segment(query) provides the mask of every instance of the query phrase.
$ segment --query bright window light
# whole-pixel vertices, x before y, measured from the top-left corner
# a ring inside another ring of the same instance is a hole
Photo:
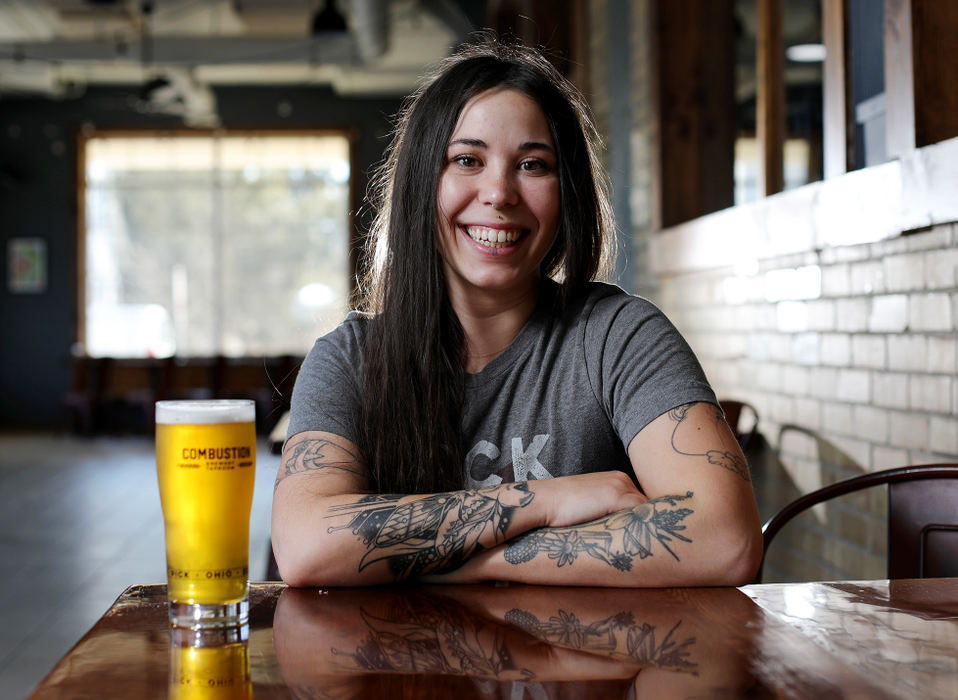
[[[305,354],[316,337],[335,326],[346,313],[350,290],[349,143],[345,136],[325,133],[321,135],[99,136],[86,140],[85,227],[85,352],[91,356],[132,357]]]

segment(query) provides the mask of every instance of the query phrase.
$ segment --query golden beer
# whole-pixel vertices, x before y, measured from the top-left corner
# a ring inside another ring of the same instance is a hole
[[[166,401],[157,403],[156,448],[160,497],[164,516],[169,598],[174,623],[199,626],[224,620],[238,622],[245,618],[245,603],[248,591],[249,523],[255,475],[255,409],[252,401]]]
[[[253,698],[249,663],[248,642],[248,626],[221,630],[206,630],[194,635],[192,630],[174,629],[171,636],[171,652],[168,697],[178,700],[204,700]],[[190,636],[183,636],[181,632],[188,632]]]

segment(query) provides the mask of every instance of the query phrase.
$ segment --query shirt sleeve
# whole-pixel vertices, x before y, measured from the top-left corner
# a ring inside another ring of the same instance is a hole
[[[358,320],[348,320],[340,326],[317,340],[302,364],[292,393],[289,428],[287,432],[287,439],[298,433],[306,431],[323,431],[338,435],[356,443],[358,438],[359,392],[358,370],[360,366],[361,350],[358,334]]]
[[[603,406],[624,446],[628,446],[637,433],[655,418],[680,405],[703,401],[718,404],[717,400],[700,364],[689,345],[665,315],[651,301],[619,291],[599,299],[589,311],[584,334],[585,353],[590,381],[597,399]]]

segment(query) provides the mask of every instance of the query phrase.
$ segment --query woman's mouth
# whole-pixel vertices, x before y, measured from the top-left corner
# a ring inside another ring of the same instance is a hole
[[[484,246],[490,248],[504,248],[514,245],[523,234],[523,229],[499,229],[482,226],[466,226],[464,229],[471,239]]]

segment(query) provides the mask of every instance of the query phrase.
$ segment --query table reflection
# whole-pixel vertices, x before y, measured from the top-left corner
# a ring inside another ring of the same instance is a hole
[[[170,638],[170,654],[169,697],[178,700],[207,700],[253,698],[251,681],[248,644],[249,638],[249,625],[234,628],[198,630],[171,627]]]
[[[830,652],[841,663],[882,688],[895,688],[900,697],[958,698],[958,578],[933,580],[905,580],[792,584],[771,584],[747,587],[746,592],[771,615]]]
[[[404,588],[323,591],[287,589],[280,594],[273,623],[275,654],[284,682],[298,698],[326,698],[420,696],[425,687],[444,697],[541,698],[586,697],[673,697],[753,695],[755,681],[749,671],[749,634],[741,634],[759,624],[759,612],[746,595],[734,589],[697,590],[692,606],[682,590],[553,589],[521,586],[474,587]],[[724,621],[722,628],[713,624],[718,615]]]

